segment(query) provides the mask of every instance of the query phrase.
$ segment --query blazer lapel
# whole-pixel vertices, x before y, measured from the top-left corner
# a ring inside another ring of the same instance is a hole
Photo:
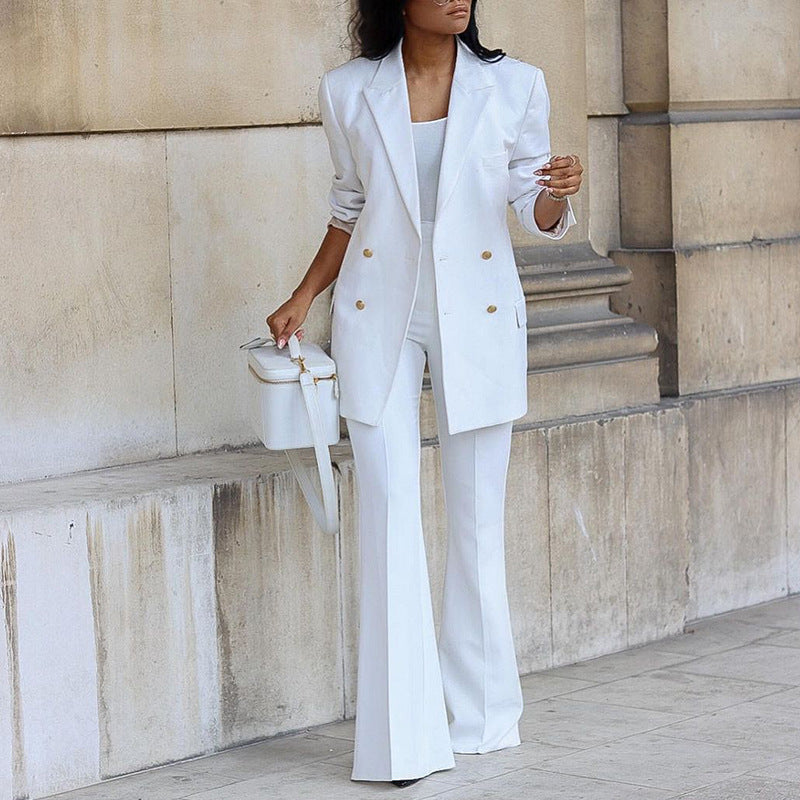
[[[399,191],[417,232],[421,237],[419,194],[408,92],[402,55],[402,36],[397,45],[381,60],[371,81],[362,90],[382,139]],[[456,59],[449,101],[438,187],[436,216],[438,220],[450,196],[495,83],[482,61],[456,36]]]

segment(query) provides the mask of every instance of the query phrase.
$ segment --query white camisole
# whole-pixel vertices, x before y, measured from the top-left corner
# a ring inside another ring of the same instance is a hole
[[[408,335],[426,342],[435,319],[436,297],[435,277],[432,250],[432,238],[436,207],[439,175],[447,116],[436,120],[412,122],[412,126],[419,191],[422,244],[419,279]]]
[[[420,200],[421,221],[433,222],[435,214],[439,174],[447,116],[435,120],[416,122],[412,122]]]

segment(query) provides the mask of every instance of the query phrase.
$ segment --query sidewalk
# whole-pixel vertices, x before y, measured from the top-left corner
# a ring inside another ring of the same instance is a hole
[[[432,774],[405,789],[387,782],[351,782],[353,720],[337,722],[215,754],[110,780],[87,788],[50,796],[62,800],[341,800],[383,795],[405,800],[436,797],[440,800],[609,800],[686,798],[707,800],[800,800],[800,594],[689,624],[683,635],[591,660],[522,677],[526,706],[520,725],[522,745],[483,755],[456,755],[456,768]]]

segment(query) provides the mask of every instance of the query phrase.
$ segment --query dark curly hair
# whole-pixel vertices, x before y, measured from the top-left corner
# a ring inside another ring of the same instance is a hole
[[[348,31],[354,46],[355,57],[361,56],[374,60],[384,57],[397,44],[404,33],[404,25],[402,11],[407,0],[358,0],[357,6],[348,23]],[[507,54],[501,49],[487,49],[480,43],[476,21],[476,12],[477,0],[471,0],[471,11],[468,25],[464,32],[456,35],[483,61],[498,61]]]

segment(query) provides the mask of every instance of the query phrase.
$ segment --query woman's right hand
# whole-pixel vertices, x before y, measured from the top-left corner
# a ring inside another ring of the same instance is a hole
[[[312,301],[304,295],[293,295],[265,319],[276,341],[279,348],[283,347],[292,333],[296,333],[298,340],[302,339],[303,332],[300,326],[306,318]]]

